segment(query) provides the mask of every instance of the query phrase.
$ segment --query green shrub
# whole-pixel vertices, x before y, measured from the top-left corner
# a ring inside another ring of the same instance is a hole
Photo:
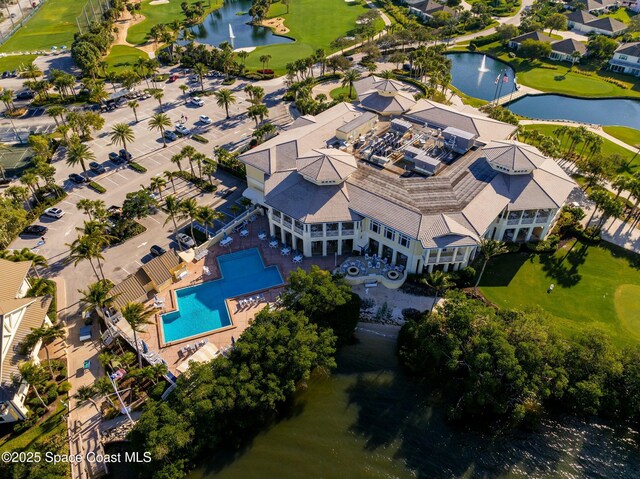
[[[135,162],[131,162],[128,164],[130,168],[139,173],[146,173],[147,171],[147,169],[141,165]]]
[[[191,136],[192,139],[200,143],[205,144],[209,143],[209,140],[201,135],[195,134]]]
[[[233,85],[236,81],[236,79],[234,78],[228,78],[230,79],[226,79],[221,83],[226,86]]]
[[[70,382],[68,381],[64,381],[58,386],[58,390],[57,388],[59,394],[63,394],[69,392],[72,386]]]
[[[100,194],[104,194],[107,191],[106,188],[94,181],[92,181],[88,183],[88,187]]]
[[[205,192],[211,193],[216,191],[217,187],[215,185],[211,185],[208,181],[196,176],[191,174],[192,173],[185,171],[177,172],[177,176],[182,178],[185,180],[190,182]]]

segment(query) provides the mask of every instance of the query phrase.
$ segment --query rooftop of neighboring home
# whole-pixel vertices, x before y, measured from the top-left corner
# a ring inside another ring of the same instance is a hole
[[[553,160],[545,158],[536,148],[507,139],[516,131],[514,126],[423,99],[418,101],[403,117],[407,128],[393,136],[396,142],[389,157],[395,158],[383,166],[372,163],[366,153],[370,146],[392,130],[393,124],[381,119],[367,140],[356,140],[351,144],[339,141],[334,134],[345,124],[370,113],[350,104],[342,103],[314,117],[309,117],[239,158],[242,162],[265,173],[264,200],[266,204],[302,222],[315,223],[358,220],[365,216],[375,219],[404,234],[419,239],[425,248],[447,245],[460,240],[460,236],[477,239],[506,206],[509,210],[559,208],[575,184]],[[440,167],[432,177],[404,170],[405,154],[409,149],[421,152],[438,151]],[[455,142],[458,136],[467,147],[460,153],[444,153],[444,136]],[[322,169],[331,179],[330,184],[322,184],[314,179],[309,180],[306,168],[315,163],[314,176]]]
[[[410,4],[411,7],[420,11],[428,15],[431,15],[436,12],[441,11],[453,13],[453,9],[449,7],[434,0],[425,0],[420,2]]]
[[[552,47],[552,51],[565,54],[570,55],[576,50],[580,55],[584,55],[588,49],[584,43],[571,38],[568,39],[565,39],[554,42],[551,46]]]
[[[611,7],[617,4],[617,0],[577,0],[581,3],[584,4],[587,11],[596,11]]]
[[[541,32],[533,31],[535,32],[529,32],[518,36],[511,39],[510,42],[517,43],[519,44],[526,40],[532,40],[544,42],[548,42],[550,43],[554,41],[551,37]]]
[[[640,58],[640,42],[631,42],[627,43],[623,43],[616,49],[615,53],[620,54],[636,57]]]
[[[596,20],[598,17],[589,13],[587,10],[574,10],[566,15],[569,22],[573,22],[581,24],[586,24],[591,21]]]
[[[29,359],[20,353],[18,346],[33,329],[42,326],[51,302],[51,297],[24,297],[24,285],[31,265],[30,261],[13,262],[0,258],[0,275],[2,279],[0,283],[0,329],[3,333],[0,337],[0,400],[6,400],[11,398],[15,392],[17,386],[13,380],[13,376],[19,374],[18,366],[20,362]],[[15,323],[18,317],[12,314],[24,309],[17,325]]]
[[[626,30],[628,27],[626,24],[616,19],[609,17],[601,17],[586,23],[587,26],[613,33],[620,33]]]

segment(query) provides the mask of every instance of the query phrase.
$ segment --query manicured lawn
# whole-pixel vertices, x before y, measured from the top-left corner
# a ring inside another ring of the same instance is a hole
[[[27,65],[33,62],[37,57],[37,55],[12,55],[0,58],[0,71],[14,70],[19,68],[22,65]]]
[[[128,29],[127,34],[127,41],[132,44],[141,44],[147,41],[147,35],[153,26],[161,23],[166,24],[178,20],[183,20],[184,16],[181,7],[182,1],[173,0],[169,3],[153,5],[149,5],[152,0],[143,0],[140,12],[146,19]],[[210,4],[211,8],[209,10],[209,2],[203,2],[206,11],[205,15],[221,6],[224,0],[211,0]],[[198,0],[185,0],[189,3],[194,3]]]
[[[296,39],[296,43],[271,45],[257,48],[247,59],[247,69],[256,69],[261,67],[259,60],[260,55],[272,55],[268,66],[279,74],[283,73],[285,65],[290,62],[310,55],[318,49],[323,48],[327,54],[334,51],[330,46],[331,42],[340,37],[351,35],[356,26],[355,21],[357,17],[368,10],[364,2],[348,3],[343,0],[297,0],[291,2],[289,6],[289,14],[285,14],[287,8],[278,2],[272,5],[269,11],[269,17],[283,17],[285,26],[291,30],[286,35]],[[378,18],[376,26],[378,30],[383,28],[382,20]]]
[[[349,87],[347,86],[343,87],[341,86],[330,91],[330,97],[333,99],[339,99],[343,94],[345,98],[349,96]],[[354,100],[358,97],[357,96],[355,92],[355,88],[353,88],[352,91],[351,95],[351,99]]]
[[[572,241],[553,255],[534,255],[523,253],[505,255],[494,258],[487,268],[481,286],[481,291],[489,301],[506,308],[520,308],[540,306],[551,315],[550,322],[560,333],[569,335],[585,328],[597,328],[608,334],[614,343],[621,347],[638,343],[640,338],[640,256],[628,253],[619,248],[604,244],[600,246],[591,246]],[[550,284],[554,284],[555,288],[551,293],[547,292]]]
[[[122,45],[116,45],[111,50],[109,54],[105,59],[108,65],[108,70],[118,72],[124,69],[131,68],[139,58],[148,58],[148,55],[144,52],[136,48]]]
[[[0,52],[20,52],[42,50],[48,50],[53,46],[60,46],[64,45],[70,49],[74,34],[77,32],[76,17],[80,15],[84,6],[87,2],[83,0],[46,0],[44,4],[28,22],[23,26],[5,43],[0,48]]]
[[[604,126],[603,130],[610,135],[618,139],[631,146],[640,146],[640,131],[632,128],[621,126]]]
[[[50,407],[57,407],[54,413],[44,419],[33,427],[3,442],[0,442],[0,453],[7,451],[18,451],[27,447],[36,441],[66,431],[66,422],[64,419],[64,415],[66,408],[59,402],[51,405]]]
[[[634,155],[634,153],[604,138],[604,142],[600,153],[605,156],[616,154],[621,156],[628,162]],[[545,135],[554,137],[556,136],[554,132],[558,127],[558,125],[548,124],[532,124],[530,125],[523,125],[524,129],[530,130],[534,129],[539,131]],[[627,171],[627,173],[632,174],[640,168],[640,155],[638,155]],[[568,148],[570,140],[568,138],[566,134],[562,143],[563,147]],[[580,152],[580,144],[576,149]]]
[[[637,14],[626,8],[619,8],[614,12],[602,15],[599,17],[609,17],[614,18],[628,25],[631,17]]]
[[[519,58],[509,58],[508,51],[501,46],[499,42],[494,42],[479,49],[491,54],[508,63],[516,69],[518,83],[547,92],[554,92],[583,97],[606,97],[617,96],[640,97],[640,84],[627,75],[621,75],[610,72],[603,72],[599,71],[589,76],[578,73],[580,66],[576,65],[573,72],[569,72],[570,66],[568,62],[537,61],[533,62]],[[625,88],[606,81],[608,77],[629,86]]]

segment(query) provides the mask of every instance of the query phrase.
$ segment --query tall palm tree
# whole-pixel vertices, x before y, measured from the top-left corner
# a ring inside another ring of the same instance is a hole
[[[185,103],[186,104],[188,100],[188,96],[189,86],[184,84],[180,84],[179,88],[182,92]]]
[[[476,282],[475,287],[477,289],[485,270],[486,266],[491,259],[496,256],[508,252],[508,249],[504,243],[505,242],[489,239],[485,239],[483,238],[480,243],[480,248],[481,252],[484,257],[484,261],[479,275]]]
[[[166,170],[162,173],[167,181],[171,182],[172,188],[173,188],[173,192],[176,193],[175,180],[177,176],[176,172]]]
[[[426,279],[427,284],[433,289],[435,290],[434,300],[431,307],[432,312],[437,303],[438,299],[443,292],[450,288],[454,286],[454,284],[451,280],[448,274],[438,270],[428,275]]]
[[[184,170],[182,170],[181,160],[184,159],[183,155],[179,153],[176,153],[178,154],[174,154],[170,159],[170,162],[177,165],[179,169],[180,172]]]
[[[86,176],[87,173],[86,162],[95,161],[95,155],[86,144],[82,143],[79,139],[75,139],[68,145],[66,162],[69,166],[76,167],[79,163]]]
[[[65,335],[64,329],[60,323],[56,323],[49,327],[44,325],[40,327],[32,329],[25,337],[24,342],[31,351],[40,340],[44,348],[51,379],[55,381],[55,375],[51,364],[49,350],[48,348],[49,344],[57,339],[63,339]]]
[[[28,210],[31,211],[31,206],[29,200],[29,190],[27,187],[19,186],[10,186],[6,191],[6,195],[10,197],[15,204],[20,205],[26,205]]]
[[[128,156],[127,142],[134,142],[135,136],[133,130],[128,124],[124,123],[118,123],[112,126],[110,138],[112,142],[118,145],[120,144],[127,154],[126,156]]]
[[[195,176],[195,172],[193,168],[193,164],[194,156],[196,155],[197,151],[193,146],[189,145],[183,147],[180,153],[181,156],[189,161],[189,163],[192,175]]]
[[[150,181],[150,188],[153,190],[157,190],[160,196],[161,201],[163,198],[162,193],[162,189],[166,186],[167,182],[163,177],[159,176],[155,177],[152,177]]]
[[[249,117],[255,120],[256,124],[256,128],[259,126],[259,122],[263,121],[265,117],[268,117],[269,112],[267,106],[261,103],[252,105],[248,108],[247,113]]]
[[[213,162],[209,161],[203,165],[202,172],[208,176],[209,181],[210,185],[214,186],[213,185],[213,181],[212,177],[213,175],[217,170],[217,164]]]
[[[82,296],[80,302],[85,305],[84,311],[87,312],[94,310],[101,312],[106,308],[111,307],[117,295],[110,295],[110,292],[113,287],[112,282],[99,280],[97,282],[89,284],[86,290],[77,289]]]
[[[166,114],[162,113],[158,113],[153,115],[148,124],[149,126],[149,130],[157,130],[160,132],[163,142],[163,147],[167,146],[166,142],[166,138],[164,136],[165,129],[172,127],[172,122]]]
[[[192,157],[193,162],[195,162],[198,167],[199,175],[198,175],[201,179],[202,177],[202,166],[203,162],[207,159],[205,155],[204,154],[200,152],[196,152]]]
[[[178,229],[177,228],[176,218],[181,216],[182,212],[181,201],[173,195],[169,195],[165,200],[164,210],[168,215],[163,225],[163,226],[167,224],[169,220],[172,220],[174,225],[174,229]]]
[[[61,125],[57,118],[60,118],[62,124],[65,123],[64,119],[66,114],[68,111],[66,108],[60,105],[53,105],[47,109],[47,114],[55,120],[56,126]]]
[[[225,109],[227,119],[230,118],[229,111],[229,106],[236,103],[237,99],[231,90],[223,88],[213,93],[216,98],[216,104],[220,107]]]
[[[40,278],[40,275],[36,267],[40,267],[44,268],[48,267],[48,263],[45,257],[34,252],[28,248],[24,248],[21,250],[13,250],[10,254],[4,255],[4,254],[0,254],[1,257],[10,261],[16,262],[29,261],[31,262],[31,266],[37,278]],[[5,251],[1,252],[5,253]]]
[[[193,71],[195,75],[197,75],[199,82],[201,86],[201,92],[204,92],[204,86],[203,82],[204,78],[208,72],[208,70],[207,66],[202,63],[196,63],[193,67]]]
[[[357,70],[351,69],[345,72],[341,84],[344,87],[349,86],[349,98],[353,97],[352,96],[353,86],[356,81],[360,79],[361,75]]]
[[[72,261],[75,267],[83,261],[88,260],[98,280],[105,280],[104,275],[101,278],[94,264],[94,259],[97,260],[100,266],[100,260],[104,259],[100,251],[100,247],[97,246],[97,242],[89,235],[81,235],[70,244],[66,244],[70,249],[69,260]]]
[[[153,98],[159,102],[160,111],[162,112],[163,110],[162,98],[164,97],[164,93],[162,91],[158,90],[152,93]]]
[[[623,190],[627,189],[632,185],[633,179],[625,175],[617,175],[612,183],[612,187],[616,190],[616,194],[615,199],[618,199]]]
[[[35,393],[38,399],[44,408],[48,410],[49,408],[42,398],[38,390],[38,386],[45,382],[46,374],[41,366],[36,364],[31,361],[20,363],[18,367],[21,376],[29,385],[33,387]]]
[[[89,401],[93,405],[98,413],[100,413],[100,410],[95,400],[93,398],[99,393],[93,385],[84,385],[79,387],[75,395],[74,396],[78,402],[79,406]]]
[[[216,220],[220,220],[225,216],[221,212],[217,211],[212,208],[207,206],[203,206],[198,209],[197,214],[197,219],[205,228],[209,229],[209,227],[213,228]]]
[[[181,210],[180,219],[190,219],[190,231],[192,238],[194,235],[193,230],[193,226],[194,222],[198,219],[199,208],[195,199],[193,198],[187,198],[180,202],[180,212]]]
[[[136,123],[139,121],[137,115],[137,109],[139,106],[139,102],[135,100],[132,100],[127,103],[127,104],[133,111]]]
[[[144,326],[153,323],[149,320],[154,314],[154,310],[151,308],[146,308],[143,304],[135,302],[130,302],[124,306],[121,311],[123,317],[129,324],[133,332],[135,345],[138,357],[138,364],[141,369],[142,367],[142,358],[137,338],[137,334],[142,331]]]

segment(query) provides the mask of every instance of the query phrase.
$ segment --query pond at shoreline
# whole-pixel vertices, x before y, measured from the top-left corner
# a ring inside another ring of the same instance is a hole
[[[270,28],[250,25],[251,17],[246,13],[239,15],[237,13],[248,12],[252,4],[252,0],[225,0],[223,6],[209,14],[202,23],[191,28],[196,40],[201,43],[216,46],[223,42],[231,43],[229,27],[230,25],[236,38],[232,41],[234,48],[242,48],[294,42],[291,38],[275,35]]]
[[[598,478],[634,479],[640,476],[640,455],[636,441],[637,434],[625,428],[615,428],[602,421],[586,423],[569,417],[561,421],[546,420],[535,433],[517,431],[507,435],[490,437],[478,433],[455,430],[446,421],[443,409],[430,406],[426,400],[430,387],[408,377],[398,366],[395,354],[395,339],[390,328],[361,324],[358,333],[359,343],[345,348],[338,354],[338,369],[329,377],[316,377],[309,381],[308,389],[297,395],[289,416],[255,438],[245,451],[234,453],[221,452],[216,459],[191,474],[189,479],[260,479],[264,478],[295,479],[303,477],[364,479],[379,478],[520,478],[524,477],[573,478],[591,477]]]

